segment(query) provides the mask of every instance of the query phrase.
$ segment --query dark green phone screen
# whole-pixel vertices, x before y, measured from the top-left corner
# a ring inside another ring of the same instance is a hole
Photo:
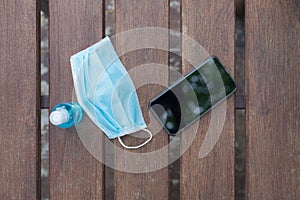
[[[170,135],[174,135],[179,132],[201,116],[207,112],[219,102],[223,100],[237,89],[234,81],[217,58],[215,57],[211,57],[201,65],[186,75],[160,94],[157,97],[150,101],[149,105],[151,110]]]

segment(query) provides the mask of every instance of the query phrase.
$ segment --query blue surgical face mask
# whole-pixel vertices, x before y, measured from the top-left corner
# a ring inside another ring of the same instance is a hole
[[[92,121],[111,139],[118,138],[120,142],[125,148],[136,149],[142,147],[152,139],[152,133],[145,127],[147,127],[142,114],[139,102],[134,85],[128,73],[121,62],[109,38],[107,37],[92,46],[72,56],[70,60],[71,62],[72,72],[77,99],[82,108]],[[137,146],[126,146],[119,137],[136,132],[144,129],[151,137],[143,143]]]

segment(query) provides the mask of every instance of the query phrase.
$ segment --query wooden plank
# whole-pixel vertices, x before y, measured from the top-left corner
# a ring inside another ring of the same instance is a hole
[[[115,0],[115,27],[116,33],[140,27],[161,27],[168,28],[169,12],[169,5],[168,1],[162,0],[153,1],[143,0]],[[168,168],[167,167],[153,172],[136,174],[119,171],[115,171],[115,199],[168,199]],[[144,49],[125,54],[121,57],[122,61],[128,71],[129,70],[146,63],[159,63],[168,66],[168,53],[155,49]],[[148,110],[147,106],[150,99],[159,93],[163,88],[150,85],[144,85],[143,87],[137,90],[144,117],[148,125],[150,123]],[[150,152],[161,148],[168,143],[168,137],[166,133],[162,131],[156,134],[150,143],[138,150],[130,150],[131,152],[141,154],[141,153]],[[120,168],[128,162],[127,158],[115,153],[115,167]],[[137,144],[138,139],[130,136],[123,137],[125,143],[132,145]],[[146,74],[146,76],[154,76],[165,77],[168,75],[163,72],[157,72],[156,75],[150,74]],[[124,39],[117,36],[117,45],[124,43]],[[161,159],[168,160],[168,155],[165,151],[166,154],[156,159]],[[117,140],[115,144],[117,148],[121,147]],[[166,42],[165,48],[168,49],[168,42]],[[147,67],[154,67],[156,64],[152,64]],[[141,164],[147,165],[146,162]]]
[[[55,0],[49,2],[50,16],[50,96],[50,108],[59,103],[72,101],[73,83],[70,64],[69,60],[70,56],[100,40],[103,36],[103,0],[75,0],[59,1]],[[50,188],[50,199],[104,199],[104,169],[103,164],[94,158],[85,147],[86,144],[79,139],[79,133],[78,128],[60,129],[51,125],[50,128]],[[86,126],[87,135],[97,134],[98,129],[92,124],[87,116],[84,116],[84,121],[80,124]],[[95,148],[102,153],[102,140],[98,140]]]
[[[234,199],[234,98],[232,97],[227,100],[227,107],[226,118],[222,132],[216,144],[210,153],[205,158],[199,158],[199,152],[203,139],[207,132],[208,126],[210,122],[211,112],[200,119],[197,134],[192,144],[189,148],[183,155],[181,159],[181,175],[180,179],[181,189],[180,193],[181,199]],[[230,0],[193,0],[189,1],[182,1],[182,25],[183,33],[191,37],[201,44],[210,54],[218,56],[232,75],[234,74],[234,46],[235,22],[234,1]],[[183,40],[182,49],[184,57],[195,56],[192,48]],[[183,61],[183,72],[186,73],[191,69],[187,63]],[[182,135],[183,139],[190,129],[187,129]]]
[[[39,177],[40,171],[39,149],[40,119],[40,109],[39,100],[40,94],[39,37],[39,15],[37,2],[29,0],[21,1],[4,0],[0,2],[0,66],[0,89],[1,93],[0,100],[0,122],[1,120],[0,132],[0,199],[40,199]]]
[[[246,2],[246,63],[247,97],[246,101],[247,161],[246,166],[247,172],[246,176],[247,194],[247,199],[300,199],[300,124],[299,126],[300,118],[299,112],[300,108],[300,84],[299,80],[300,76],[300,61],[299,57],[300,53],[300,9],[300,1],[292,1],[280,0],[276,1],[268,0],[252,0]]]

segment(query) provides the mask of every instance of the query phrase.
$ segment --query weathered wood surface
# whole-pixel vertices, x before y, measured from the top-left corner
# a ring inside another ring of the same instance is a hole
[[[40,195],[40,190],[39,145],[40,116],[39,103],[40,89],[39,42],[39,21],[38,4],[34,1],[19,1],[4,0],[0,2],[0,89],[1,93],[0,100],[0,178],[0,199],[39,199]]]
[[[104,37],[104,6],[102,0],[72,0],[62,1],[54,0],[49,2],[50,30],[50,96],[40,98],[39,1],[19,1],[3,0],[0,4],[0,88],[1,92],[0,105],[0,199],[40,199],[40,108],[52,108],[58,103],[72,101],[73,83],[69,59],[71,55],[87,47]],[[246,98],[242,87],[237,93],[236,110],[237,117],[242,116],[246,113],[247,150],[246,157],[246,199],[300,199],[300,132],[299,123],[300,95],[299,91],[300,63],[300,2],[296,0],[246,0]],[[234,120],[234,97],[227,99],[227,113],[223,131],[215,147],[205,158],[199,158],[199,151],[210,122],[211,113],[199,119],[199,126],[195,140],[181,158],[180,193],[181,199],[234,199],[234,125],[242,120]],[[62,129],[50,125],[50,199],[104,199],[104,165],[90,154],[79,137],[76,128]],[[231,74],[234,74],[234,59],[235,3],[230,0],[191,0],[182,2],[182,33],[193,38],[212,54],[219,56]],[[169,28],[169,2],[161,0],[151,3],[145,0],[115,0],[115,25],[116,33],[139,27],[154,26]],[[155,172],[137,174],[115,171],[114,184],[114,199],[169,199],[168,166]],[[148,67],[153,67],[157,63],[168,65],[168,53],[160,50],[142,49],[120,56],[127,70],[146,63]],[[137,90],[145,119],[150,124],[147,102],[162,90],[160,86],[148,85]],[[138,150],[130,150],[134,153],[145,153],[159,149],[168,143],[168,135],[161,130],[148,145]],[[182,40],[182,51],[184,56],[193,56],[192,48]],[[115,154],[115,167],[120,168],[125,166],[123,155]],[[88,123],[87,130],[102,134],[85,116],[84,123]],[[142,140],[126,136],[124,142],[133,145]],[[191,69],[187,61],[183,60],[182,72],[186,73]],[[95,148],[101,157],[103,150],[101,138]],[[164,71],[158,71],[151,76],[165,77]],[[238,177],[242,177],[243,170],[236,169]],[[122,148],[117,140],[114,148]],[[167,154],[157,159],[169,159]],[[122,39],[117,39],[116,44],[122,44]],[[244,5],[237,0],[236,7]],[[239,12],[237,16],[243,16],[243,12]],[[183,134],[190,133],[188,128]],[[236,163],[241,158],[237,156]]]
[[[115,0],[115,26],[116,34],[131,29],[142,27],[159,27],[168,28],[169,12],[169,5],[168,1],[160,0],[151,3],[146,0]],[[115,171],[115,199],[168,199],[168,167],[164,168],[154,172],[137,174]],[[153,49],[144,49],[128,53],[122,56],[122,61],[127,70],[129,70],[146,63],[155,63],[148,66],[149,67],[154,67],[156,62],[168,66],[168,53]],[[144,85],[143,87],[137,90],[144,117],[147,123],[150,123],[148,109],[147,107],[149,100],[159,93],[162,88],[152,85]],[[138,150],[129,150],[132,152],[137,152],[141,153],[146,152],[150,152],[161,148],[168,143],[168,135],[163,131],[156,134],[150,143]],[[118,168],[124,166],[128,160],[119,154],[115,154],[115,164]],[[128,136],[123,137],[123,139],[126,144],[134,145],[141,141],[141,140]],[[158,71],[154,74],[146,74],[147,76],[160,77],[166,76],[168,75]],[[119,45],[125,42],[124,40],[117,35],[116,43]],[[159,159],[168,159],[167,151],[164,156],[157,158],[159,163]],[[118,149],[122,147],[117,140],[115,143]],[[133,80],[137,78],[141,79],[143,78],[132,75]],[[165,48],[168,49],[168,40],[167,40]],[[144,165],[148,165],[145,161]]]
[[[246,114],[247,153],[246,161],[247,199],[300,199],[300,118],[299,112],[300,108],[300,67],[300,61],[299,57],[300,53],[300,0],[291,1],[281,0],[276,1],[268,0],[250,0],[246,2],[246,77],[247,83]]]
[[[234,199],[234,98],[230,97],[227,101],[227,107],[226,118],[222,132],[215,146],[209,154],[203,158],[199,158],[199,151],[210,122],[211,112],[200,119],[197,134],[192,144],[189,148],[183,155],[181,159],[181,175],[180,179],[181,189],[180,193],[181,199]],[[208,51],[210,55],[215,55],[219,57],[231,74],[234,74],[234,47],[235,25],[235,16],[234,1],[228,0],[193,0],[189,1],[182,1],[182,29],[183,33],[193,38]],[[193,56],[192,48],[183,39],[182,48],[184,57]],[[187,62],[183,62],[183,72],[186,73],[191,69]],[[193,126],[183,133],[182,137],[184,138],[184,134],[188,134]],[[218,106],[215,111],[218,112]]]
[[[58,1],[49,1],[50,15],[50,105],[51,110],[57,103],[72,101],[73,87],[73,83],[70,64],[69,60],[70,56],[84,49],[98,41],[103,37],[103,0],[88,0],[84,1],[80,0]],[[104,169],[103,164],[94,158],[88,151],[80,140],[75,127],[67,129],[60,129],[50,124],[50,199],[104,199]],[[82,124],[87,124],[87,130],[87,134],[94,134],[98,131],[89,121],[86,115]],[[99,140],[96,146],[99,152],[102,152],[101,140]],[[93,133],[88,131],[93,129]]]

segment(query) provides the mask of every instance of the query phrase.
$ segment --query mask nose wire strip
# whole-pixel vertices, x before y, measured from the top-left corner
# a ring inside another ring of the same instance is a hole
[[[141,129],[146,132],[151,136],[146,140],[146,141],[139,145],[135,146],[129,146],[125,145],[120,137],[118,137],[118,139],[120,143],[124,148],[131,149],[137,149],[145,145],[149,142],[150,142],[153,136],[152,135],[151,131],[145,128],[146,129]]]

